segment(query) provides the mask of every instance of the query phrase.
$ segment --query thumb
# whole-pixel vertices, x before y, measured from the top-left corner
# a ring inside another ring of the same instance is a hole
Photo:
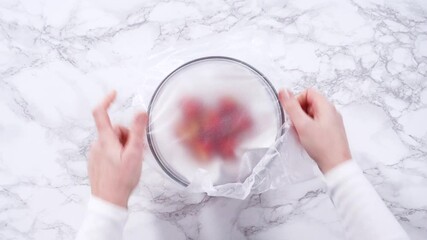
[[[145,129],[147,122],[147,115],[145,112],[141,112],[136,115],[132,124],[132,125],[129,130],[129,137],[128,142],[126,146],[128,154],[142,154],[142,152],[144,145],[144,137]]]
[[[303,128],[308,123],[312,121],[312,120],[305,112],[302,108],[299,102],[295,97],[292,92],[286,89],[279,91],[279,99],[285,111],[287,112],[297,131]]]

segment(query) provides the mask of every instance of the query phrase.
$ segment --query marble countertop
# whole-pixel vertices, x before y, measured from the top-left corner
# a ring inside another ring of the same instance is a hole
[[[230,46],[239,46],[241,41],[253,43],[254,48],[239,52],[260,52],[280,70],[286,85],[297,92],[308,87],[315,87],[325,93],[337,106],[343,115],[353,154],[369,180],[413,239],[427,239],[427,2],[423,0],[364,1],[360,0],[297,1],[263,0],[239,1],[188,0],[178,1],[50,0],[1,0],[0,8],[0,239],[73,239],[84,216],[86,203],[90,192],[86,168],[88,147],[96,136],[90,110],[109,89],[117,89],[119,94],[117,103],[112,110],[114,121],[126,124],[137,107],[134,96],[151,97],[144,95],[144,86],[160,80],[171,70],[160,63],[176,59],[164,52],[182,50],[181,56],[189,58],[200,51],[186,54],[185,50],[204,45],[211,55],[215,51],[213,38]],[[328,239],[344,239],[344,232],[321,179],[315,179],[250,196],[245,200],[235,200],[188,193],[162,174],[156,166],[145,163],[141,182],[130,202],[130,216],[125,231],[125,239]]]

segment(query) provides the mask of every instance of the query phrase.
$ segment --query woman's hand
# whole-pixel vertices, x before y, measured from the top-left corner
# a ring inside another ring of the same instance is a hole
[[[337,111],[335,107],[323,95],[312,89],[307,89],[296,97],[289,90],[282,90],[279,94],[280,100],[285,110],[288,114],[293,123],[301,143],[308,153],[316,162],[323,173],[325,173],[334,167],[345,161],[351,159],[351,155],[341,115]]]
[[[107,111],[112,102],[115,100],[116,93],[112,92],[94,109],[93,113],[98,133],[98,137],[97,141],[93,143],[90,152],[88,169],[92,194],[104,200],[123,207],[127,207],[129,197],[139,181],[141,175],[142,161],[142,157],[144,146],[144,135],[147,118],[146,113],[140,113],[135,116],[133,123],[130,129],[117,125],[113,127],[110,121]]]

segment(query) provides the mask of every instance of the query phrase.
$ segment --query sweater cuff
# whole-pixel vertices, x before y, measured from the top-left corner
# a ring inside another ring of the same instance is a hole
[[[353,177],[358,175],[363,177],[363,173],[357,164],[354,160],[349,160],[340,164],[324,174],[324,176],[326,183],[329,188],[330,189],[334,189],[341,183],[345,182],[349,179],[353,178]]]
[[[106,218],[119,224],[123,224],[124,225],[127,219],[128,215],[128,211],[124,208],[111,203],[104,200],[93,195],[91,195],[88,205],[88,211],[93,213],[97,215],[100,215]]]

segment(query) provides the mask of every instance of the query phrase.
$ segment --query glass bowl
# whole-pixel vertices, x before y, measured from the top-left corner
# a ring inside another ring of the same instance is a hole
[[[257,149],[268,148],[280,137],[285,119],[276,91],[268,79],[260,72],[248,64],[240,60],[221,56],[210,56],[193,60],[182,65],[166,76],[154,93],[149,105],[148,112],[147,139],[152,154],[166,174],[174,180],[184,186],[188,186],[193,180],[196,173],[207,174],[215,186],[227,183],[243,181],[244,176],[239,175],[238,170],[242,164],[242,157],[249,149]],[[183,99],[192,98],[198,99],[206,106],[214,106],[218,99],[225,96],[233,99],[251,116],[251,131],[247,133],[237,146],[233,160],[228,160],[216,155],[209,161],[199,161],[201,157],[190,153],[183,140],[176,133],[177,122],[185,122],[181,109]]]

